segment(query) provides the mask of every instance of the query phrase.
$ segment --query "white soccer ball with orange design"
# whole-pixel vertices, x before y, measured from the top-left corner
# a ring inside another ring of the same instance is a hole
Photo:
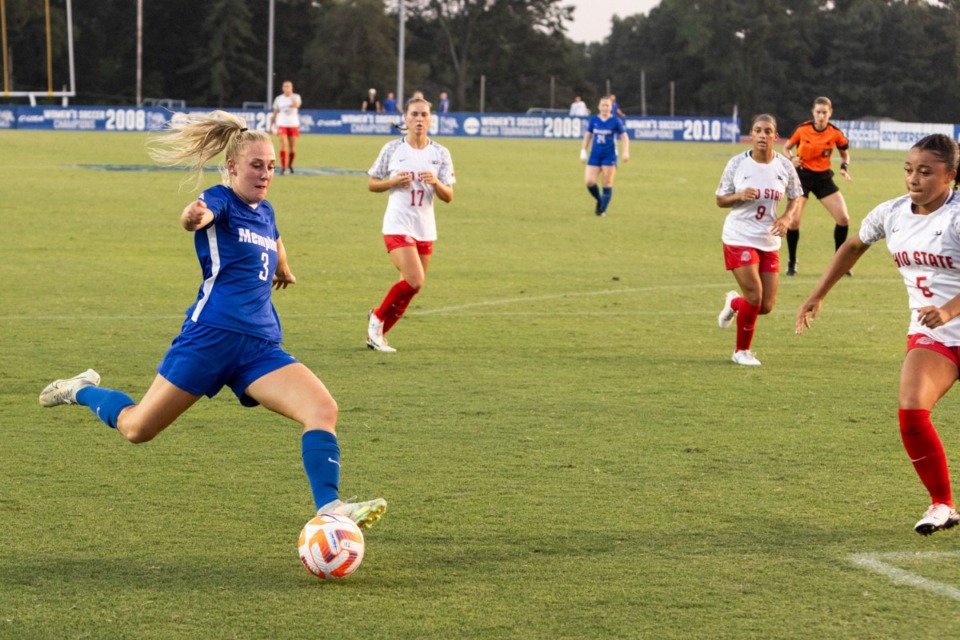
[[[326,580],[337,580],[352,574],[360,565],[364,556],[365,544],[362,532],[350,518],[341,515],[323,514],[313,518],[304,525],[299,537],[298,548],[301,561],[307,570],[317,577]]]

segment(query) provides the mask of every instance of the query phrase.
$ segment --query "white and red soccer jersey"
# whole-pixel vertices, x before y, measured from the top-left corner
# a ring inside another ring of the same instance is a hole
[[[299,115],[299,108],[293,105],[298,105],[302,103],[301,98],[299,94],[294,93],[289,96],[281,94],[276,97],[273,103],[273,109],[277,111],[276,126],[283,127],[299,128],[300,124]]]
[[[420,181],[419,176],[426,172],[434,173],[441,184],[450,185],[455,183],[455,174],[450,153],[445,147],[431,140],[424,149],[415,149],[402,138],[387,143],[368,172],[370,176],[386,180],[404,172],[413,173],[414,179],[409,187],[391,189],[381,231],[385,235],[408,235],[419,241],[436,241],[437,234],[433,202],[434,198],[434,187]]]
[[[777,208],[783,198],[790,200],[802,196],[802,189],[798,176],[791,162],[779,153],[775,153],[773,160],[769,163],[758,163],[751,157],[751,151],[746,151],[731,158],[726,165],[716,192],[717,196],[729,195],[750,188],[758,189],[760,195],[758,199],[737,204],[727,216],[723,227],[722,240],[725,245],[750,247],[764,251],[778,251],[781,245],[781,239],[771,233],[773,222],[777,216]]]
[[[960,346],[960,320],[954,320],[941,327],[933,329],[922,326],[917,319],[916,309],[926,306],[942,306],[960,293],[960,196],[952,191],[945,204],[939,210],[927,215],[914,214],[909,195],[885,202],[876,207],[862,222],[859,237],[864,243],[871,245],[884,238],[907,288],[911,318],[908,334],[924,334],[948,346]]]

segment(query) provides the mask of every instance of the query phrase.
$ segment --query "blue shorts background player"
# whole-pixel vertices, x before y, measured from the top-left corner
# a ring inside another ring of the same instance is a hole
[[[593,116],[589,119],[580,154],[581,161],[586,162],[585,183],[587,189],[596,201],[595,212],[597,216],[604,216],[612,196],[614,179],[616,174],[618,160],[617,145],[618,137],[622,142],[622,159],[629,162],[629,138],[623,121],[612,113],[612,99],[607,95],[600,99],[598,106],[599,114]],[[602,194],[597,185],[598,177],[602,171],[603,189]]]
[[[275,152],[268,133],[248,130],[243,118],[217,110],[209,114],[178,114],[171,120],[169,133],[151,140],[151,157],[163,164],[192,166],[199,186],[204,165],[222,152],[226,154],[220,169],[225,183],[206,190],[180,213],[181,227],[192,233],[203,279],[195,302],[187,311],[187,318],[159,366],[157,377],[138,404],[123,392],[99,388],[100,376],[92,368],[72,378],[54,381],[40,393],[40,404],[46,408],[70,403],[87,406],[104,422],[135,444],[151,441],[204,395],[211,397],[228,385],[245,407],[260,405],[303,424],[302,459],[319,513],[336,513],[350,517],[362,528],[377,522],[387,506],[383,499],[348,504],[339,499],[340,455],[335,426],[339,407],[317,375],[281,348],[282,331],[272,300],[272,291],[295,283],[267,195],[275,170]]]

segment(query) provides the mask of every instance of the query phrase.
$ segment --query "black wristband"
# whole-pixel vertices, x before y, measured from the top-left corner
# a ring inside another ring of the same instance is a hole
[[[849,167],[848,163],[844,162],[843,161],[840,165],[840,169],[846,171],[847,171]]]

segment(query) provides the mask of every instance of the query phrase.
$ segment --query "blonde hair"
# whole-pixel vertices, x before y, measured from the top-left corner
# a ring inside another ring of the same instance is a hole
[[[164,166],[183,166],[192,170],[194,191],[200,187],[205,165],[225,150],[225,155],[218,167],[224,184],[230,186],[230,177],[225,164],[228,159],[237,161],[252,142],[272,142],[268,134],[262,131],[249,130],[244,119],[228,112],[217,110],[209,113],[176,113],[167,124],[167,133],[155,136],[148,141],[148,153],[153,160]],[[191,175],[182,181],[181,186],[191,182]]]

